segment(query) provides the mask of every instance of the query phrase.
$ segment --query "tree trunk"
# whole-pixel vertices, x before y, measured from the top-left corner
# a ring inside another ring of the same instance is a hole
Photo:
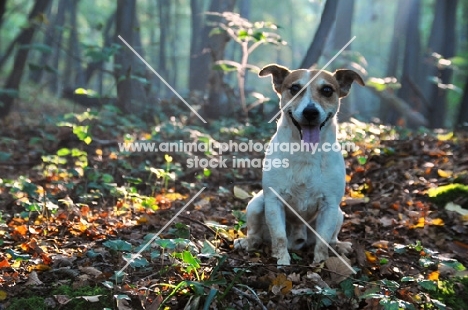
[[[389,60],[387,67],[386,76],[391,77],[397,77],[399,68],[401,55],[403,54],[403,44],[405,29],[407,26],[408,16],[410,8],[410,1],[404,0],[399,0],[397,6],[393,27],[393,34],[390,46]],[[380,118],[384,123],[395,124],[398,118],[398,114],[395,109],[393,109],[391,105],[386,104],[381,101],[380,104]]]
[[[354,12],[354,6],[355,0],[345,0],[343,1],[339,1],[337,7],[336,16],[339,16],[335,23],[333,43],[332,47],[335,51],[339,51],[344,46],[348,43],[351,38],[352,24]],[[345,50],[350,50],[351,46],[349,44]]]
[[[421,52],[419,26],[420,20],[420,8],[421,4],[420,0],[406,0],[409,6],[408,14],[405,21],[406,28],[404,33],[406,33],[402,74],[400,79],[402,87],[398,92],[398,97],[402,98],[404,101],[409,102],[414,110],[419,111],[424,110],[424,106],[425,98],[419,98],[417,92],[416,94],[411,84],[414,80],[417,86],[421,79],[420,73],[421,69]],[[414,127],[418,124],[407,123],[408,127]]]
[[[69,0],[62,0],[58,2],[57,14],[55,19],[54,44],[55,46],[51,66],[60,72],[59,65],[61,57],[62,49],[62,43],[64,27],[65,19],[65,14],[68,3]],[[50,89],[53,94],[58,95],[60,87],[61,80],[58,75],[59,74],[54,74],[51,79],[50,84]]]
[[[64,84],[68,86],[75,87],[85,87],[85,76],[84,71],[81,65],[81,61],[80,56],[81,56],[80,45],[79,47],[80,42],[78,36],[78,27],[77,22],[78,6],[79,0],[68,0],[68,7],[70,30],[70,34],[68,42],[69,53],[67,59],[67,65],[65,71],[66,72]]]
[[[14,61],[13,68],[8,77],[4,87],[5,89],[9,89],[13,91],[18,91],[28,56],[29,52],[29,48],[22,48],[17,51]],[[17,41],[19,45],[27,45],[31,43],[36,29],[34,22],[34,18],[46,11],[52,0],[43,0],[41,1],[36,1],[28,17],[29,23],[30,21],[29,27],[23,29],[19,36]],[[6,117],[9,113],[13,104],[15,95],[11,94],[5,93],[0,96],[0,118]]]
[[[6,11],[6,6],[7,0],[2,0],[4,1],[0,1],[0,28],[3,22],[3,17]]]
[[[461,99],[458,116],[457,122],[457,126],[468,126],[468,76],[467,76],[464,88],[463,95]]]
[[[139,35],[139,30],[134,26],[137,25],[136,18],[136,0],[118,0],[117,4],[116,19],[116,42],[121,42],[122,48],[114,57],[115,64],[117,68],[115,72],[115,77],[117,81],[117,92],[119,105],[123,112],[128,113],[132,113],[140,117],[149,116],[145,110],[147,106],[147,98],[144,86],[141,82],[131,77],[144,77],[145,67],[141,61],[118,37],[119,35],[143,57],[142,52],[142,47],[135,44],[141,40],[135,38]]]
[[[444,0],[437,0],[436,7],[436,11],[429,45],[429,49],[433,52],[439,53],[445,58],[450,58],[454,56],[455,52],[455,42],[456,38],[455,33],[455,27],[457,0],[446,1]],[[439,87],[438,83],[434,83],[430,86],[430,90],[428,98],[430,98],[430,109],[428,114],[429,124],[430,128],[440,128],[444,127],[446,112],[446,105],[447,107],[446,96],[447,90]],[[443,84],[449,84],[452,76],[452,69],[446,68],[444,69],[440,69],[435,72],[439,78],[439,82]],[[440,18],[442,21],[440,24]]]
[[[37,84],[39,84],[42,79],[45,70],[43,67],[51,57],[51,55],[47,53],[37,51],[29,55],[29,59],[34,58],[34,63],[39,67],[33,70],[29,69],[29,80]],[[52,47],[54,38],[54,30],[56,26],[55,23],[56,16],[53,16],[54,13],[52,11],[53,7],[59,4],[52,3],[49,7],[46,15],[50,23],[47,28],[44,35],[43,42],[44,46]],[[36,61],[34,54],[36,54],[39,53]]]
[[[352,29],[355,0],[345,0],[343,1],[339,1],[338,4],[336,16],[341,17],[336,20],[333,29],[332,34],[329,39],[331,40],[331,47],[334,53],[340,50],[350,41],[352,34]],[[338,117],[340,122],[347,121],[349,117],[355,114],[357,110],[355,106],[357,95],[355,90],[349,95],[341,100],[340,111]],[[348,45],[345,50],[350,50],[352,46]],[[361,92],[361,89],[357,90]]]
[[[326,40],[335,21],[338,4],[339,0],[327,0],[327,1],[323,10],[320,23],[310,46],[301,64],[300,68],[309,68],[317,63],[321,55],[326,42]]]
[[[168,31],[170,24],[170,16],[171,0],[158,0],[159,24],[160,24],[159,31],[159,52],[158,71],[161,76],[166,80],[168,79],[168,70],[167,66],[168,58],[167,54],[168,40]],[[164,85],[162,81],[158,80],[158,84],[159,94],[160,97],[165,97],[168,92],[166,85]]]
[[[115,13],[110,15],[106,22],[103,32],[102,37],[103,35],[103,48],[108,47],[110,47],[112,43],[112,36],[110,32],[110,31],[115,20]],[[105,62],[104,60],[100,60],[98,61],[94,61],[88,64],[88,65],[85,71],[85,85],[88,85],[94,73],[98,70],[102,73],[103,66]],[[102,85],[102,76],[101,76],[99,84]],[[100,90],[102,91],[101,88],[100,86]]]
[[[208,21],[197,33],[195,27],[192,32],[192,43],[196,42],[195,46],[191,46],[189,81],[189,86],[191,91],[197,90],[204,92],[207,88],[209,81],[217,80],[212,76],[217,76],[220,80],[215,81],[215,85],[211,83],[211,100],[213,103],[220,94],[223,74],[220,72],[213,73],[211,67],[215,61],[223,59],[224,51],[228,38],[226,34],[219,34],[208,36],[214,26],[209,24],[220,20],[218,16],[209,15],[205,19],[202,15],[202,1],[191,0],[192,16],[192,25],[196,24],[202,26],[204,20]],[[208,11],[221,13],[227,11],[233,11],[236,0],[226,0],[224,1],[212,0]],[[215,104],[212,110],[217,109]],[[194,40],[194,36],[199,38]]]

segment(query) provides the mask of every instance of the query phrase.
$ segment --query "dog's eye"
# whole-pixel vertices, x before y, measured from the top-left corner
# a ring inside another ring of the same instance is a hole
[[[290,91],[291,95],[294,96],[301,90],[301,86],[298,84],[293,84],[292,86],[291,84]]]
[[[326,97],[331,97],[334,91],[332,87],[328,86],[325,86],[321,88],[320,91],[321,94]]]

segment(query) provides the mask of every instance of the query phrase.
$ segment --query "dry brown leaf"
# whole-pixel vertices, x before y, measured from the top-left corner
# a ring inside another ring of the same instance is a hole
[[[237,186],[234,186],[233,191],[235,197],[243,200],[249,198],[253,197],[241,188]]]
[[[69,298],[68,296],[64,295],[54,295],[54,297],[56,300],[60,305],[64,305],[71,301],[74,298]]]
[[[79,270],[84,273],[92,276],[97,277],[101,275],[102,273],[101,271],[93,267],[78,267]]]
[[[26,285],[42,285],[43,283],[38,277],[37,273],[34,271],[30,273],[28,280],[25,284]]]
[[[341,258],[337,257],[329,257],[325,262],[325,264],[330,273],[331,277],[331,281],[334,283],[339,283],[344,280],[352,274],[353,274],[353,271],[349,268],[350,262],[346,257],[342,256]],[[342,261],[345,260],[346,264]]]
[[[378,241],[373,243],[372,246],[375,247],[383,249],[388,249],[388,246],[389,242],[385,240],[380,240]]]
[[[308,271],[306,277],[308,279],[312,281],[316,285],[320,287],[321,288],[329,288],[329,285],[323,280],[319,274],[311,271]]]
[[[270,289],[275,295],[279,295],[280,294],[285,295],[287,294],[291,291],[292,287],[292,281],[288,280],[285,274],[279,274],[272,282],[271,288]]]
[[[93,296],[79,296],[82,298],[86,300],[86,301],[93,302],[99,302],[99,297],[103,295],[95,295]]]

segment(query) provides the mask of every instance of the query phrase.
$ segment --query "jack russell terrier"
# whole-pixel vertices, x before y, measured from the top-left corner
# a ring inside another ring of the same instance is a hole
[[[333,151],[329,147],[337,142],[337,121],[336,117],[340,104],[340,99],[347,95],[354,81],[363,86],[364,82],[358,74],[351,70],[338,70],[334,72],[301,69],[292,71],[276,64],[271,64],[264,67],[259,73],[262,78],[271,74],[273,87],[280,98],[281,115],[277,124],[277,130],[270,142],[270,147],[275,144],[291,144],[312,145],[308,152],[303,149],[295,154],[278,150],[266,152],[265,160],[290,164],[288,168],[263,169],[262,190],[253,197],[247,207],[247,238],[235,240],[235,248],[242,248],[251,251],[257,249],[264,241],[271,242],[272,255],[277,258],[277,265],[290,265],[288,249],[297,250],[315,242],[314,255],[314,262],[321,262],[328,258],[328,248],[324,241],[334,247],[339,252],[346,255],[351,249],[351,242],[340,242],[337,237],[343,222],[343,214],[339,206],[345,190],[345,166],[341,149]],[[304,222],[293,213],[300,215],[305,221],[313,226],[321,238],[311,234]],[[306,88],[302,89],[317,73],[318,75]],[[291,211],[282,201],[292,207],[296,212]]]

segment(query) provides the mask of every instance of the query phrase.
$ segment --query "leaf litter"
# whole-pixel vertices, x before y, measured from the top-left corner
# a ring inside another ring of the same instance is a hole
[[[0,206],[2,221],[0,228],[0,296],[8,303],[9,298],[21,297],[25,286],[34,288],[35,294],[54,298],[58,306],[76,297],[50,294],[53,287],[68,285],[72,287],[103,286],[111,292],[117,309],[144,309],[196,307],[269,309],[274,308],[327,307],[331,309],[377,309],[398,301],[419,307],[439,280],[467,276],[464,266],[468,265],[467,222],[468,199],[462,193],[435,200],[430,193],[435,189],[452,184],[468,185],[468,140],[466,134],[458,134],[442,139],[431,133],[399,133],[392,128],[355,122],[341,125],[341,137],[354,141],[359,147],[358,151],[346,154],[346,193],[341,206],[346,216],[339,238],[353,242],[354,252],[348,256],[349,263],[358,273],[354,276],[338,257],[331,257],[321,265],[313,265],[313,252],[310,248],[293,253],[293,265],[278,270],[267,246],[254,254],[232,250],[232,240],[245,234],[245,222],[241,215],[251,194],[260,188],[259,172],[254,169],[235,169],[230,175],[199,173],[186,174],[182,165],[186,155],[171,154],[171,158],[142,153],[127,156],[114,148],[91,143],[86,145],[50,128],[31,130],[4,128],[9,143],[0,143],[0,151],[7,154],[10,165],[1,165]],[[191,207],[137,257],[133,256],[198,190],[197,181],[210,186]],[[77,147],[86,152],[86,161],[77,151],[61,152],[62,157],[42,158],[37,154],[56,154],[64,145],[71,150]],[[24,142],[33,139],[52,139],[58,141],[46,147]],[[150,175],[141,163],[158,169],[159,176],[152,183]],[[90,303],[100,300],[98,295],[81,296]],[[100,140],[114,139],[99,130],[96,134]],[[120,276],[119,269],[133,259],[132,263]],[[195,139],[207,134],[198,132]],[[405,277],[413,281],[402,282]]]

